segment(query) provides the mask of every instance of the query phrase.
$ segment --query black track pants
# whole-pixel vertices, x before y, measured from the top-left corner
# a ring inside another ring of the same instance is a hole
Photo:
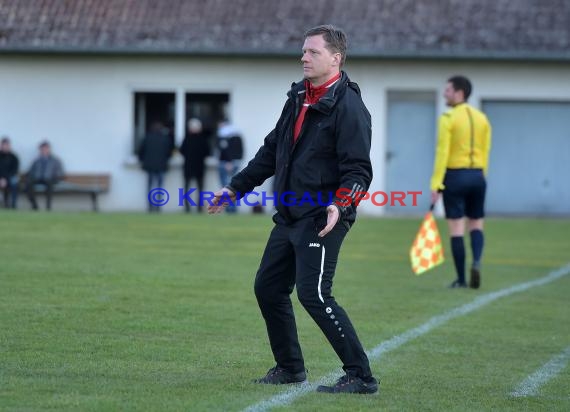
[[[321,329],[343,363],[343,369],[365,378],[371,376],[368,359],[347,314],[342,307],[338,305],[331,293],[333,278],[341,245],[348,229],[341,221],[322,239],[317,235],[326,223],[323,219],[308,218],[296,222],[289,226],[278,224],[273,228],[266,246],[255,281],[255,293],[266,324],[272,351],[278,365],[293,373],[304,371],[304,361],[298,339],[296,325],[290,296],[296,284],[298,297],[301,303]]]

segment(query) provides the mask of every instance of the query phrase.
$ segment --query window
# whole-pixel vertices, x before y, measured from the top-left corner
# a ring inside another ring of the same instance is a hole
[[[134,123],[134,143],[133,150],[136,152],[142,140],[154,122],[160,122],[169,130],[169,134],[174,138],[175,118],[175,93],[153,92],[136,92],[134,95],[134,106],[135,110]]]
[[[181,140],[186,132],[187,123],[190,118],[197,118],[202,121],[204,132],[210,136],[212,153],[215,145],[215,138],[218,122],[227,117],[228,107],[230,97],[229,93],[185,93],[183,100],[177,101],[175,92],[134,92],[134,131],[133,150],[135,154],[140,144],[154,122],[160,122],[168,129],[171,136],[176,141]],[[178,112],[180,119],[176,116]]]
[[[225,118],[228,118],[227,111],[228,113],[229,94],[225,93],[186,93],[185,100],[186,107],[185,111],[186,115],[185,125],[190,118],[199,118],[202,122],[204,131],[210,138],[210,153],[214,153],[216,143],[215,139],[218,123]]]

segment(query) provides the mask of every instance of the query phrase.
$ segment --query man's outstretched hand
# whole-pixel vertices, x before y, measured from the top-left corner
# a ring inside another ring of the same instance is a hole
[[[221,213],[228,205],[228,201],[223,201],[229,198],[232,202],[236,202],[236,194],[227,188],[223,188],[214,193],[214,197],[212,200],[212,204],[208,206],[207,210],[209,214]],[[323,237],[331,231],[339,220],[340,214],[338,207],[334,205],[329,205],[327,208],[327,225],[319,232],[318,236]]]
[[[223,188],[214,193],[214,197],[212,200],[212,204],[207,207],[208,214],[221,213],[228,205],[228,197],[232,202],[236,202],[236,197],[235,193],[227,188]]]

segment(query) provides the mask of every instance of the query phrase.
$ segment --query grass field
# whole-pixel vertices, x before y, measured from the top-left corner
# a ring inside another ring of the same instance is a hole
[[[273,364],[263,324],[253,293],[253,279],[272,223],[268,216],[205,216],[122,214],[0,213],[0,411],[64,410],[82,411],[148,410],[157,411],[239,411],[282,393],[283,387],[253,385],[251,379],[263,375]],[[372,369],[381,382],[379,396],[334,396],[310,392],[293,398],[291,403],[274,410],[325,411],[385,410],[389,411],[570,410],[570,366],[543,384],[535,396],[513,397],[509,394],[543,365],[570,346],[570,276],[505,296],[448,321],[372,360]],[[373,348],[483,295],[544,276],[570,262],[570,220],[540,219],[488,219],[482,290],[447,290],[454,275],[448,247],[446,264],[418,278],[410,273],[407,253],[420,219],[382,219],[360,218],[349,234],[342,250],[333,291],[336,298],[348,311],[367,350]],[[319,330],[294,298],[295,306],[310,382],[341,369],[337,358]],[[442,236],[448,236],[441,221]]]

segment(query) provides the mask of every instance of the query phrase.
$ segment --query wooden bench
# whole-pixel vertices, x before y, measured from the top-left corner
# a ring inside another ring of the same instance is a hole
[[[64,178],[53,186],[53,194],[89,194],[91,198],[92,202],[93,211],[98,211],[97,196],[102,193],[107,193],[110,188],[110,174],[66,174]],[[34,189],[38,193],[45,193],[46,189],[45,185],[37,184]],[[20,180],[20,187],[22,191],[26,191],[27,186],[25,180],[25,176],[22,176]]]

